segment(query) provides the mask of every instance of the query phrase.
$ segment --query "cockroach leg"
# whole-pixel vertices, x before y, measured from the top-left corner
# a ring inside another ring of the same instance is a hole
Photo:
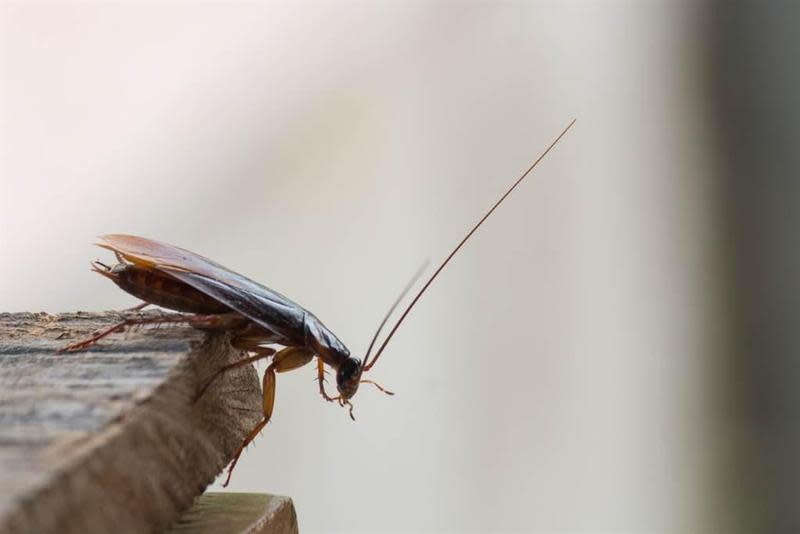
[[[62,348],[55,353],[72,352],[83,350],[93,345],[100,340],[116,332],[120,332],[129,327],[152,324],[178,324],[183,323],[196,327],[206,329],[212,329],[226,326],[228,322],[226,316],[220,315],[199,315],[173,314],[159,317],[137,318],[124,320],[85,339]]]
[[[303,347],[288,347],[276,353],[273,358],[273,362],[266,369],[263,380],[263,410],[264,418],[252,429],[236,452],[229,468],[226,480],[222,487],[227,486],[230,481],[232,473],[245,447],[250,444],[269,421],[273,412],[276,386],[276,374],[296,369],[310,362],[315,355]]]
[[[324,376],[325,372],[323,359],[319,357],[317,358],[318,364],[318,375],[319,389],[320,393],[325,400],[332,403],[335,399],[329,396],[325,390],[324,383]]]
[[[382,392],[388,395],[393,396],[394,394],[395,393],[386,389],[376,382],[368,379],[363,379],[359,382],[361,383],[372,384]]]
[[[123,312],[127,312],[140,311],[146,307],[150,305],[151,304],[147,302],[143,302],[138,305],[128,308],[122,310]]]
[[[227,487],[230,481],[234,469],[244,449],[261,431],[265,427],[269,420],[266,416],[265,418],[254,427],[248,435],[236,453],[232,462],[229,467],[225,482],[223,483],[223,487]]]
[[[122,331],[127,327],[146,324],[153,324],[166,322],[173,323],[189,322],[191,316],[181,316],[179,317],[164,317],[140,319],[130,319],[122,321],[110,327],[100,331],[85,339],[67,346],[56,351],[58,353],[69,352],[73,352],[85,349],[96,343],[101,339],[113,333]]]
[[[355,418],[353,413],[354,407],[352,403],[347,399],[345,399],[341,395],[331,398],[332,401],[337,401],[340,407],[349,407],[349,415],[352,420],[355,421]]]
[[[274,355],[276,351],[274,349],[267,347],[253,347],[246,349],[250,352],[255,352],[255,355],[245,358],[224,366],[217,371],[212,376],[201,389],[193,401],[196,403],[200,399],[215,380],[224,373],[232,369],[252,363],[269,357]]]

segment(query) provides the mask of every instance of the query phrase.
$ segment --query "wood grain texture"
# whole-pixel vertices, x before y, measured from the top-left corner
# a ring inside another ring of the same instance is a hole
[[[140,329],[110,336],[86,352],[55,354],[56,349],[127,317],[150,316],[154,313],[77,313],[58,315],[21,313],[0,315],[0,532],[91,532],[159,532],[171,525],[226,465],[248,430],[260,419],[261,396],[257,373],[251,365],[223,374],[197,403],[192,400],[215,370],[241,356],[228,342],[227,333],[209,335],[188,327],[168,327]]]
[[[296,514],[292,500],[288,497],[248,493],[207,493],[198,498],[194,506],[182,516],[180,520],[169,530],[167,534],[215,534],[220,533],[245,534],[298,534],[298,524]]]

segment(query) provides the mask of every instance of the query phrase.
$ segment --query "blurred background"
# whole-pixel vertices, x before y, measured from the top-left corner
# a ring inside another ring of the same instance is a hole
[[[318,315],[359,356],[383,313],[422,259],[440,260],[486,209],[574,116],[576,127],[480,231],[421,301],[371,375],[398,394],[391,399],[367,388],[356,397],[356,422],[318,397],[312,366],[279,377],[274,422],[245,454],[228,489],[291,495],[304,532],[788,532],[800,527],[796,501],[800,488],[800,395],[797,364],[800,259],[792,230],[798,226],[798,164],[798,8],[790,3],[554,2],[59,3],[2,3],[0,15],[0,311],[120,310],[137,302],[88,270],[88,260],[109,256],[89,244],[101,233],[124,232],[155,238],[202,253],[289,296]]]

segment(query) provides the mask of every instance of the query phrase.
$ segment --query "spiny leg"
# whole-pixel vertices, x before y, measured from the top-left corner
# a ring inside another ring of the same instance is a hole
[[[135,306],[121,310],[124,312],[127,312],[140,311],[151,304],[147,302],[143,302]]]
[[[101,339],[115,332],[121,331],[130,326],[150,324],[185,323],[190,324],[206,322],[206,320],[216,316],[208,316],[186,315],[177,314],[177,315],[157,317],[128,319],[120,322],[97,333],[85,339],[62,348],[56,351],[58,353],[79,351],[87,348],[94,344]]]
[[[252,363],[272,356],[276,353],[275,349],[267,347],[253,347],[247,350],[257,353],[253,356],[247,357],[245,358],[224,366],[214,373],[202,388],[193,401],[196,402],[203,396],[206,391],[215,380],[224,373],[232,369]]]
[[[275,361],[267,369],[264,375],[262,384],[263,392],[263,418],[248,434],[236,452],[232,461],[228,469],[227,477],[222,487],[226,487],[229,484],[233,471],[245,447],[250,444],[266,425],[269,421],[271,417],[274,405],[275,389],[276,380],[275,379]]]
[[[319,389],[320,393],[324,399],[332,403],[335,399],[329,396],[325,390],[324,383],[325,378],[324,376],[325,372],[324,363],[322,359],[318,355],[317,359],[318,365],[318,375]]]
[[[349,406],[349,414],[352,420],[355,420],[353,413],[353,406],[348,399],[343,399],[341,395],[334,397],[330,397],[325,390],[324,383],[324,374],[325,372],[323,360],[319,356],[317,357],[318,363],[318,374],[317,379],[319,383],[319,390],[324,399],[330,402],[338,401],[340,406]]]
[[[348,406],[351,419],[355,421],[353,413],[353,406],[350,401],[341,397],[341,395],[334,397],[330,397],[325,390],[324,385],[324,375],[325,371],[324,367],[324,363],[318,355],[318,378],[320,392],[324,399],[330,402],[338,401],[341,407]]]
[[[226,480],[222,487],[228,486],[233,471],[245,447],[253,440],[269,421],[273,411],[275,395],[276,374],[289,371],[301,367],[311,361],[315,354],[302,347],[288,347],[274,354],[273,361],[265,372],[263,382],[263,418],[248,434],[236,452],[229,468]]]
[[[237,451],[231,464],[230,464],[225,482],[223,483],[223,487],[227,487],[229,483],[234,469],[242,452],[247,445],[254,440],[257,435],[261,432],[268,422],[270,420],[266,415],[250,432],[245,439],[240,447]],[[274,385],[274,377],[273,379],[273,387]],[[265,387],[266,385],[266,379],[265,381]]]

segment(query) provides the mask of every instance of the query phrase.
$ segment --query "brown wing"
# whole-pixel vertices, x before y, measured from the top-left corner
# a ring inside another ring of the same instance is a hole
[[[101,241],[96,245],[118,253],[134,264],[146,267],[169,271],[168,274],[174,274],[175,270],[198,274],[244,291],[251,291],[259,294],[268,299],[286,306],[292,306],[303,309],[300,305],[281,294],[211,260],[200,255],[182,248],[146,238],[120,234],[108,234],[100,237]]]
[[[301,306],[284,296],[209,259],[184,249],[157,241],[130,235],[113,234],[103,236],[97,245],[115,252],[134,264],[161,272],[183,282],[222,303],[266,328],[293,342],[300,343],[304,342],[306,321],[318,323],[315,316]]]

